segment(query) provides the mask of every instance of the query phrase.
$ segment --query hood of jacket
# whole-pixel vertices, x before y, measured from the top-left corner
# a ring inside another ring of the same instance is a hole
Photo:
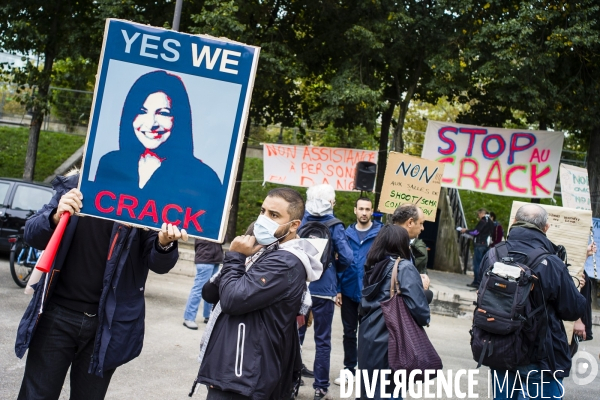
[[[319,252],[316,247],[307,240],[299,238],[293,239],[279,245],[279,249],[287,251],[295,255],[302,263],[305,269],[307,276],[307,282],[312,282],[318,280],[321,276],[323,271],[323,267],[318,256],[319,256]]]

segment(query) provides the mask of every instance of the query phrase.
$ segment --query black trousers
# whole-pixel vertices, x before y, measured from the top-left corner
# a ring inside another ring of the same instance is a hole
[[[357,363],[357,334],[359,322],[358,311],[359,303],[354,301],[350,298],[342,294],[341,316],[343,328],[344,367],[354,373]]]
[[[104,371],[103,378],[87,373],[93,352],[96,330],[98,323],[98,317],[89,317],[80,312],[74,311],[58,305],[49,303],[41,317],[28,351],[24,375],[18,398],[20,400],[54,400],[59,398],[67,372],[70,366],[70,400],[99,400],[104,399],[112,376],[115,370]]]

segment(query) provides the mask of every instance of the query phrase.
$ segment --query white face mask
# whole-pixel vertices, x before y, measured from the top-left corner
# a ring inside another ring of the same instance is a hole
[[[275,237],[275,233],[279,227],[285,225],[289,224],[293,221],[280,225],[271,219],[262,214],[257,218],[257,219],[254,225],[254,235],[258,243],[262,245],[269,245],[275,242],[280,240],[285,237],[290,233],[289,231],[284,235],[279,238]]]

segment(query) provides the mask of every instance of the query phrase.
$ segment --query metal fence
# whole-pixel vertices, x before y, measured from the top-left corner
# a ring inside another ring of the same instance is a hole
[[[87,131],[87,125],[94,92],[53,87],[51,86],[49,90],[49,98],[48,107],[50,111],[45,117],[42,126],[43,130],[58,132],[62,132],[85,135]],[[28,110],[25,105],[20,103],[18,91],[27,92],[31,90],[27,88],[21,90],[17,85],[8,83],[0,83],[0,123],[5,125],[26,126],[30,126],[32,115],[31,110]]]

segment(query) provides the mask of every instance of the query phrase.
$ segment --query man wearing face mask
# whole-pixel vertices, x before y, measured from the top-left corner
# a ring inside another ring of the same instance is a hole
[[[208,399],[280,399],[288,397],[293,387],[293,369],[299,371],[299,341],[297,332],[296,317],[300,309],[307,282],[314,281],[320,277],[322,269],[317,250],[308,242],[298,238],[296,233],[304,211],[304,202],[297,191],[287,188],[278,188],[270,191],[262,205],[260,214],[254,225],[254,235],[244,235],[234,238],[225,256],[220,275],[212,277],[210,284],[218,284],[218,294],[214,291],[210,301],[216,303],[202,340],[199,359],[201,366],[195,383],[208,385]],[[206,284],[202,296],[206,299]]]
[[[312,310],[314,321],[315,355],[314,368],[314,380],[313,387],[315,391],[314,400],[333,398],[328,390],[330,384],[329,380],[331,344],[331,332],[337,292],[337,272],[342,272],[352,264],[353,258],[353,252],[347,241],[343,224],[339,223],[330,227],[331,239],[331,248],[335,255],[333,264],[326,268],[321,278],[308,286],[312,299]],[[333,214],[333,208],[335,204],[335,192],[332,186],[327,184],[320,184],[307,189],[307,195],[306,212],[301,222],[316,221],[323,223],[335,218]],[[306,327],[302,327],[300,331],[301,342],[303,343]]]

